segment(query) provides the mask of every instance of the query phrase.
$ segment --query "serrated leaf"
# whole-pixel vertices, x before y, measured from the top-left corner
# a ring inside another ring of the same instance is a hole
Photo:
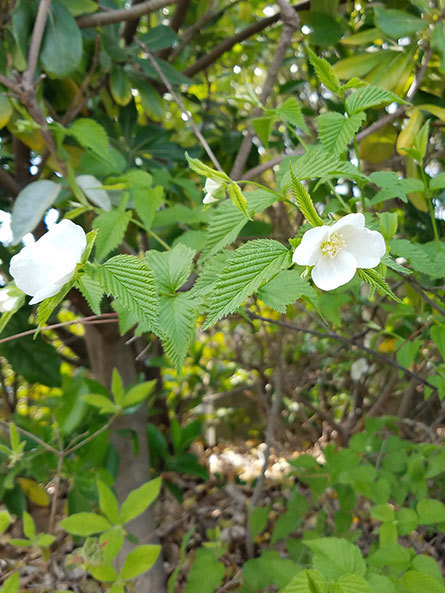
[[[127,523],[144,512],[148,507],[158,496],[162,482],[160,477],[150,481],[131,491],[127,498],[123,503],[121,509],[121,520],[123,524]]]
[[[366,282],[372,287],[382,293],[390,297],[398,303],[402,304],[402,302],[393,292],[388,285],[383,277],[376,270],[372,269],[357,269],[357,272],[360,278]]]
[[[185,154],[187,161],[189,165],[192,170],[200,175],[216,180],[221,180],[227,182],[231,182],[230,178],[223,172],[217,171],[208,166],[203,163],[198,159],[189,156],[187,152]]]
[[[407,194],[414,192],[424,192],[424,187],[422,181],[418,179],[411,178],[403,179],[398,177],[397,173],[388,171],[378,171],[380,172],[375,172],[370,175],[370,180],[382,189],[370,200],[370,205],[375,205],[396,197],[407,203],[408,199]]]
[[[235,250],[228,260],[221,272],[210,300],[208,317],[204,327],[208,328],[220,319],[236,310],[244,301],[277,273],[281,270],[289,267],[291,255],[288,249],[276,241],[264,239],[252,240]]]
[[[408,275],[412,274],[412,271],[405,267],[397,263],[389,254],[385,254],[382,258],[380,263],[395,271],[403,274]]]
[[[83,274],[77,281],[76,285],[83,295],[92,311],[97,315],[100,315],[101,311],[100,309],[100,305],[104,295],[104,290],[102,286],[95,280],[87,274]]]
[[[275,118],[272,116],[267,116],[263,117],[259,117],[252,120],[252,126],[262,143],[268,149],[269,142],[269,138],[275,122]]]
[[[132,217],[132,211],[121,212],[120,210],[112,210],[110,211],[101,213],[93,222],[93,228],[98,231],[96,242],[96,256],[98,260],[105,258],[112,250],[119,246],[123,239],[128,225]]]
[[[158,302],[153,275],[145,260],[129,255],[119,255],[112,258],[100,266],[94,268],[94,277],[104,288],[107,293],[120,300],[121,304],[136,316],[143,331],[154,331],[158,326],[157,316],[158,312]]]
[[[330,90],[335,93],[337,93],[340,86],[340,82],[331,65],[323,58],[317,57],[313,50],[306,46],[306,50],[309,56],[310,61],[315,71],[317,78]]]
[[[196,252],[192,249],[182,244],[178,244],[171,250],[164,252],[160,252],[155,250],[151,250],[146,253],[147,258],[155,279],[159,292],[171,295],[175,293],[175,291],[181,287],[188,278],[192,270],[193,262]]]
[[[58,523],[64,530],[73,535],[88,536],[105,531],[111,527],[111,525],[105,517],[94,513],[84,512],[71,515]]]
[[[445,589],[443,584],[439,583],[430,576],[421,572],[413,570],[409,570],[402,576],[401,580],[405,589],[411,593],[419,593],[427,591],[430,593],[444,593]]]
[[[159,555],[161,549],[159,545],[141,545],[128,553],[121,571],[121,577],[124,579],[132,579],[149,570],[155,563]]]
[[[320,571],[327,579],[337,579],[345,573],[354,573],[360,576],[364,575],[366,570],[366,566],[359,548],[346,540],[334,537],[319,539],[305,540],[305,544],[311,549],[314,555],[313,565],[315,569]]]
[[[441,278],[445,276],[445,271],[443,249],[433,258],[430,255],[420,244],[415,244],[405,239],[393,239],[390,243],[391,253],[396,256],[403,257],[407,260],[414,270],[427,275],[433,278]]]
[[[156,186],[146,191],[136,190],[134,194],[135,209],[146,230],[150,230],[157,210],[163,204],[165,191],[162,186]]]
[[[354,114],[347,118],[341,114],[336,112],[324,113],[317,117],[318,129],[318,136],[325,150],[339,154],[343,152],[356,133],[359,129],[366,118],[365,114],[360,112]]]
[[[231,183],[227,188],[228,194],[234,205],[248,218],[250,218],[248,211],[248,204],[246,199],[240,187],[235,183]]]
[[[380,225],[380,229],[385,240],[388,241],[393,238],[397,230],[398,224],[398,216],[396,212],[384,212],[378,214]]]
[[[365,110],[369,108],[395,102],[406,104],[407,102],[391,92],[373,85],[370,85],[359,89],[349,95],[346,100],[346,106],[348,113],[353,114]]]
[[[291,168],[290,167],[290,172],[292,189],[292,193],[296,201],[298,207],[308,222],[313,226],[323,226],[323,222],[316,210],[311,199],[309,194],[304,186],[298,182]]]
[[[102,159],[107,158],[108,150],[108,137],[104,128],[98,123],[92,119],[86,118],[78,118],[67,131],[70,135],[74,136],[81,146],[89,150]]]
[[[169,296],[161,297],[160,304],[159,324],[163,335],[162,342],[165,352],[179,373],[191,342],[195,335],[198,312],[198,304],[196,300],[187,293],[180,293],[175,296]]]
[[[315,290],[308,282],[299,277],[296,271],[287,270],[283,270],[276,275],[273,279],[259,289],[258,296],[266,305],[282,313],[286,313],[287,306],[296,302],[296,300],[304,296],[313,303],[317,303],[318,298]]]
[[[295,126],[301,129],[306,133],[309,133],[306,125],[304,119],[300,105],[294,97],[289,97],[284,103],[275,109],[277,116]]]
[[[440,523],[445,523],[445,505],[441,501],[433,499],[425,499],[418,502],[417,507],[417,511],[419,518],[419,523],[421,524],[428,525]]]
[[[280,593],[327,593],[328,589],[328,584],[320,572],[310,569],[301,571],[296,575],[292,579],[285,588],[280,591]]]
[[[248,221],[248,218],[229,201],[225,201],[214,210],[208,227],[206,233],[206,242],[203,251],[202,259],[207,260],[235,240],[242,229]],[[246,196],[248,204],[248,211],[258,213],[270,206],[276,201],[275,195],[265,190],[256,190],[251,192],[246,192]]]

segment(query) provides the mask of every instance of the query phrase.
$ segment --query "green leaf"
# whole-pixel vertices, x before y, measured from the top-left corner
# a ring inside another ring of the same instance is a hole
[[[185,587],[185,593],[214,593],[220,585],[224,577],[225,571],[225,567],[223,563],[218,560],[210,549],[198,548],[195,554],[195,560],[189,573]]]
[[[64,530],[73,535],[83,536],[87,536],[102,532],[110,528],[111,526],[110,522],[104,517],[94,513],[86,512],[82,512],[71,515],[58,523]]]
[[[371,516],[378,521],[387,522],[393,521],[395,517],[395,514],[392,506],[388,504],[383,504],[375,506],[371,508]]]
[[[445,362],[445,325],[438,324],[431,327],[430,332],[431,339],[433,340],[441,355]]]
[[[308,222],[313,226],[323,226],[323,222],[316,210],[309,194],[302,184],[298,182],[291,168],[290,170],[292,192],[298,207]]]
[[[396,512],[396,518],[398,531],[399,535],[403,536],[408,535],[417,528],[419,522],[417,513],[412,509],[406,508],[402,508]]]
[[[159,555],[161,549],[159,545],[141,545],[128,553],[121,571],[121,577],[124,579],[132,579],[149,570],[154,564]]]
[[[408,202],[408,198],[407,194],[414,192],[424,192],[424,186],[421,180],[412,178],[403,179],[398,177],[397,173],[387,171],[375,172],[370,175],[370,180],[377,185],[382,188],[369,202],[372,206],[396,197],[407,203]]]
[[[4,510],[0,510],[0,534],[3,533],[12,522],[12,518],[8,511]]]
[[[417,571],[421,573],[425,574],[429,576],[436,581],[441,585],[443,585],[443,580],[441,570],[437,562],[430,556],[418,554],[413,560],[412,563],[412,568]]]
[[[398,223],[398,216],[396,212],[384,212],[378,214],[380,225],[380,229],[385,241],[388,241],[393,238],[393,237],[397,231]]]
[[[175,296],[164,296],[160,298],[160,304],[159,323],[162,333],[162,342],[165,352],[179,373],[187,353],[189,347],[195,335],[198,312],[198,302],[191,296],[187,293],[180,293]]]
[[[159,58],[155,58],[158,65],[167,80],[173,85],[188,85],[192,84],[192,80],[183,74],[167,62]],[[142,69],[145,74],[151,78],[160,82],[163,83],[157,71],[149,61],[145,59],[137,59],[137,63]]]
[[[170,47],[174,44],[178,37],[174,31],[168,26],[163,25],[159,25],[150,29],[148,32],[141,35],[140,39],[149,49],[153,50],[157,50],[166,48]]]
[[[102,184],[97,178],[92,175],[80,175],[75,178],[76,182],[91,202],[104,210],[108,211],[111,210],[111,204],[109,196],[105,189],[103,189]]]
[[[409,570],[402,577],[401,581],[406,589],[411,593],[425,593],[426,590],[430,593],[445,593],[445,587],[430,576],[421,572]]]
[[[61,185],[50,180],[38,180],[27,185],[18,195],[15,199],[12,211],[11,222],[11,229],[13,233],[13,244],[19,243],[25,234],[32,232],[41,220],[48,209],[55,201],[62,187]]]
[[[328,112],[322,114],[316,118],[318,125],[318,132],[319,138],[324,148],[328,152],[332,152],[339,154],[343,152],[351,141],[356,133],[360,128],[366,117],[364,113],[356,113],[347,118],[341,114],[336,112]]]
[[[430,525],[445,522],[445,505],[441,501],[433,499],[425,499],[418,502],[417,507],[417,512],[419,516],[419,523],[425,525]]]
[[[332,587],[330,590],[333,593],[373,593],[371,588],[369,584],[360,576],[356,574],[343,574],[338,580]]]
[[[110,82],[110,91],[114,100],[118,105],[125,106],[132,100],[132,92],[130,80],[123,66],[119,64],[113,64],[111,71],[109,80]]]
[[[318,57],[312,50],[310,47],[306,46],[306,50],[308,54],[311,63],[314,68],[317,78],[330,90],[335,93],[337,93],[340,86],[340,82],[333,69],[331,65],[323,58]]]
[[[113,528],[108,530],[101,535],[99,539],[99,544],[103,546],[103,560],[105,564],[110,564],[116,556],[121,550],[124,543],[124,538],[122,526],[118,525]]]
[[[39,326],[43,326],[56,308],[64,299],[64,298],[74,285],[77,282],[73,279],[63,285],[61,289],[56,294],[51,297],[45,299],[38,306],[36,318]]]
[[[429,186],[430,190],[437,190],[444,189],[445,187],[445,172],[443,172],[430,179]]]
[[[298,298],[305,297],[316,305],[318,299],[317,294],[313,287],[306,281],[299,277],[298,273],[293,270],[283,270],[277,274],[274,278],[264,285],[258,291],[258,297],[268,306],[282,313],[286,313],[287,306],[295,303]]]
[[[382,293],[385,294],[397,302],[402,304],[402,302],[393,292],[388,285],[383,277],[374,269],[357,269],[357,273],[362,280],[366,282],[372,287]]]
[[[299,128],[304,132],[308,134],[308,129],[305,123],[301,108],[298,102],[294,97],[289,97],[284,103],[275,109],[276,115],[285,121],[289,122],[290,124]]]
[[[285,588],[280,591],[280,593],[328,593],[328,584],[321,573],[316,570],[308,569],[310,570],[304,570],[295,575]]]
[[[123,382],[121,377],[117,368],[113,368],[112,375],[111,392],[116,403],[117,404],[121,404],[124,395],[124,391]]]
[[[431,35],[431,45],[432,49],[436,51],[440,55],[441,61],[440,70],[443,74],[445,71],[445,22],[442,20],[435,24],[434,28]]]
[[[394,102],[402,103],[406,104],[407,102],[390,91],[371,85],[359,89],[349,95],[346,100],[346,108],[349,114],[353,114],[367,109],[371,107],[380,106]]]
[[[394,239],[390,241],[391,253],[392,254],[399,257],[404,257],[409,263],[415,271],[425,274],[433,278],[441,278],[445,276],[443,260],[441,260],[443,251],[437,253],[435,257],[431,257],[422,245],[412,243],[408,240],[404,239]]]
[[[15,422],[10,421],[9,426],[9,435],[11,448],[14,452],[19,450],[20,441],[20,437],[17,429],[14,423]]]
[[[92,0],[59,0],[70,12],[74,17],[87,13],[89,13],[97,11],[97,4]]]
[[[253,128],[264,146],[268,149],[269,142],[269,138],[275,122],[275,118],[272,116],[267,116],[263,117],[258,117],[253,119],[251,123]]]
[[[121,404],[123,408],[131,407],[139,404],[153,394],[156,388],[157,379],[141,383],[130,389],[125,395],[122,400]]]
[[[290,253],[284,245],[272,240],[261,239],[250,241],[235,250],[228,260],[221,272],[210,300],[208,318],[204,327],[208,328],[220,319],[236,310],[247,298],[282,269],[288,268],[290,264]]]
[[[101,213],[93,222],[93,228],[98,230],[96,245],[96,256],[98,260],[102,260],[114,249],[119,246],[123,239],[128,225],[132,217],[132,211],[121,212],[120,210],[112,210],[110,211]]]
[[[268,506],[254,508],[250,514],[249,518],[251,537],[253,541],[257,536],[263,532],[267,525],[268,514],[270,509],[270,505],[266,505]]]
[[[54,78],[65,78],[76,71],[82,57],[82,34],[73,17],[70,13],[63,5],[58,2],[53,2],[51,6],[49,15],[47,21],[39,57],[44,68],[49,75]]]
[[[240,187],[236,183],[232,183],[226,188],[230,198],[235,206],[248,218],[250,218],[248,211],[248,204],[246,199]]]
[[[89,150],[102,159],[107,158],[108,152],[108,137],[104,128],[98,123],[92,119],[86,118],[78,118],[67,131],[70,135],[74,136],[81,146],[88,150]]]
[[[414,147],[413,149],[416,153],[416,157],[419,163],[422,163],[423,159],[425,155],[428,141],[430,121],[428,119],[419,131],[415,136],[414,141]]]
[[[49,547],[56,539],[56,537],[52,535],[44,533],[39,533],[36,537],[34,541],[34,545],[39,547],[41,548],[45,547]]]
[[[123,306],[135,315],[144,331],[154,331],[158,326],[158,300],[152,273],[145,260],[129,255],[117,255],[100,266],[94,269],[94,277],[104,288],[107,294],[112,294],[114,298],[118,299]]]
[[[374,7],[375,21],[375,25],[389,37],[394,39],[419,33],[428,27],[428,23],[424,20],[413,15],[405,11],[394,9],[384,9],[378,6]]]
[[[399,571],[406,569],[410,565],[411,559],[411,555],[410,550],[398,544],[394,544],[379,549],[368,557],[368,562],[371,566],[384,567],[382,566],[395,567]]]
[[[103,564],[97,565],[89,564],[88,569],[89,572],[93,577],[95,579],[102,582],[113,582],[118,578],[118,574],[114,568],[111,564]]]
[[[111,490],[106,484],[99,480],[97,483],[99,494],[99,507],[103,514],[109,519],[111,523],[116,524],[119,520],[119,509],[118,502],[115,496]]]
[[[360,576],[364,575],[366,570],[366,566],[359,548],[346,540],[333,537],[319,539],[305,540],[305,544],[311,549],[314,555],[313,564],[315,569],[319,571],[328,579],[337,579],[346,573],[353,573]]]
[[[140,191],[136,191],[134,197],[135,207],[136,211],[146,230],[150,230],[155,216],[155,214],[164,201],[164,188],[161,186],[157,186],[144,192]]]
[[[6,579],[3,585],[2,589],[2,593],[18,593],[19,589],[19,576],[18,572],[16,572]]]
[[[98,394],[88,394],[82,396],[82,400],[86,401],[89,404],[95,407],[99,408],[101,413],[109,413],[114,414],[117,410],[116,405],[109,399],[106,396]]]
[[[178,244],[171,250],[164,252],[160,252],[155,250],[151,250],[146,253],[147,258],[155,279],[159,292],[169,295],[174,295],[176,291],[186,282],[192,270],[193,262],[196,252],[183,244]]]
[[[161,478],[157,478],[144,484],[131,492],[123,503],[121,509],[121,522],[124,524],[130,521],[144,512],[148,507],[158,496],[162,483]]]
[[[101,311],[100,307],[104,294],[104,290],[102,286],[95,280],[87,274],[83,274],[83,275],[79,277],[76,283],[77,288],[79,289],[86,300],[88,304],[91,309],[96,315],[100,315]]]
[[[214,180],[221,180],[230,183],[231,181],[229,177],[223,172],[217,171],[208,166],[203,163],[198,159],[190,157],[186,151],[185,155],[189,165],[192,170],[200,175],[207,177]]]
[[[23,522],[23,530],[24,534],[27,538],[31,540],[35,538],[36,532],[35,525],[34,521],[32,517],[29,513],[25,511],[23,514],[22,518]]]

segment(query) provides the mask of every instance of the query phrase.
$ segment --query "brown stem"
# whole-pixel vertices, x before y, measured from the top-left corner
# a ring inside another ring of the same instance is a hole
[[[4,188],[12,197],[16,197],[20,190],[19,184],[16,181],[4,168],[0,166],[0,186]]]
[[[149,0],[135,5],[127,9],[122,9],[100,12],[89,15],[76,19],[79,28],[84,28],[97,27],[136,19],[159,9],[175,3],[175,0]]]
[[[179,42],[177,47],[172,51],[171,56],[171,60],[174,60],[199,32],[209,21],[214,15],[213,8],[214,0],[209,0],[208,8],[198,19],[198,20],[185,30]]]
[[[22,79],[23,89],[30,91],[33,87],[33,82],[42,40],[51,4],[51,0],[41,0],[39,6],[32,34],[31,42],[28,54],[27,68],[23,75]]]
[[[191,0],[178,0],[175,11],[173,14],[170,24],[170,28],[175,32],[178,32],[183,23],[190,5]],[[172,47],[167,47],[159,52],[158,56],[162,59],[167,60],[172,51]]]

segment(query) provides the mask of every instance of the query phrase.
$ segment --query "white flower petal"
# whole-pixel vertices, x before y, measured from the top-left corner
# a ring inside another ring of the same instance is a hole
[[[344,233],[344,231],[349,231],[353,229],[347,229],[344,227],[351,227],[357,230],[362,230],[365,226],[365,219],[363,213],[353,213],[347,215],[343,217],[335,223],[330,228],[330,233]]]
[[[292,260],[299,265],[315,265],[321,256],[320,246],[323,241],[326,240],[329,234],[330,227],[326,226],[318,226],[309,230],[304,234],[301,242],[295,250],[293,255]]]
[[[74,273],[76,266],[81,260],[82,255],[86,247],[86,236],[84,230],[79,226],[68,220],[63,220],[58,224],[52,226],[50,230],[36,242],[25,247],[11,259],[10,272],[15,281],[18,288],[27,294],[34,296],[31,305],[57,293],[62,285],[70,279]]]
[[[204,198],[203,201],[204,204],[210,204],[218,201],[217,199],[213,197],[209,192]]]
[[[379,264],[381,259],[386,254],[386,245],[383,237],[379,232],[370,230],[365,228],[359,233],[347,240],[347,244],[345,250],[353,255],[356,259],[358,268],[374,268]]]
[[[205,192],[212,194],[216,191],[222,186],[223,182],[221,181],[216,181],[209,178],[207,178],[206,181],[204,188]]]
[[[336,257],[332,258],[328,256],[321,256],[312,270],[311,275],[316,286],[325,291],[332,290],[349,282],[354,277],[357,267],[357,263],[354,256],[346,251],[340,250]]]
[[[50,284],[45,286],[38,290],[29,303],[31,305],[36,304],[42,301],[47,298],[48,298],[57,294],[63,285],[63,283],[58,283],[56,284]]]

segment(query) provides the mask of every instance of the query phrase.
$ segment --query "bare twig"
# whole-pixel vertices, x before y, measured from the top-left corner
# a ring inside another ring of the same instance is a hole
[[[22,77],[22,84],[25,91],[29,91],[33,89],[33,82],[43,35],[51,4],[51,0],[41,0],[39,6],[32,34],[31,42],[28,54],[27,67]]]
[[[278,0],[284,25],[272,62],[267,74],[259,100],[264,106],[273,88],[279,71],[294,34],[298,30],[299,24],[299,15],[291,8],[286,0]],[[239,179],[241,175],[250,152],[254,133],[254,129],[250,126],[244,137],[234,162],[231,173],[232,179]],[[253,111],[252,116],[257,117],[263,112],[262,108],[256,107]]]
[[[149,0],[135,5],[130,8],[99,12],[89,15],[77,18],[77,25],[81,28],[97,27],[110,24],[133,20],[167,6],[175,3],[175,0]]]
[[[135,42],[143,49],[155,70],[173,98],[180,108],[182,113],[186,116],[186,120],[190,125],[196,137],[199,141],[217,170],[222,171],[223,170],[212,150],[193,120],[189,111],[185,107],[180,97],[174,90],[172,86],[160,68],[156,60],[146,45],[138,40]]]

